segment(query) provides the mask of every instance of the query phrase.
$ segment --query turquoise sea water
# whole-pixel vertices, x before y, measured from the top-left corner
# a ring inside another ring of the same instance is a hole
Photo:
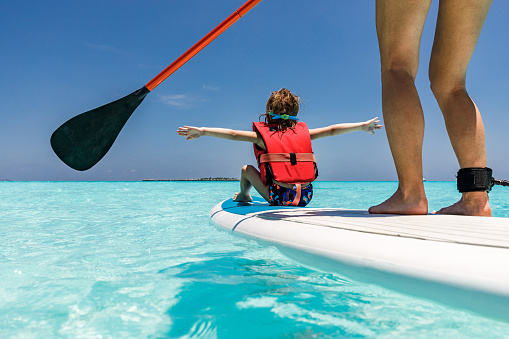
[[[209,211],[218,202],[231,197],[238,187],[238,182],[0,182],[0,338],[500,338],[509,337],[509,325],[360,282],[337,275],[313,270],[287,258],[273,248],[261,246],[255,242],[235,237],[217,229],[209,223]],[[311,207],[366,208],[383,200],[396,189],[396,182],[317,182]],[[453,203],[460,197],[453,182],[425,182],[431,210]],[[495,187],[490,196],[495,216],[509,218],[509,188]]]

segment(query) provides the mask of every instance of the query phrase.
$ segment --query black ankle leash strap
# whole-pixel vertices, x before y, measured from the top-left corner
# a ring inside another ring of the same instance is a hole
[[[509,181],[505,180],[497,180],[492,177],[492,169],[487,167],[485,168],[463,168],[458,171],[457,176],[457,188],[460,193],[466,192],[483,191],[490,192],[493,186],[496,185],[509,186]]]

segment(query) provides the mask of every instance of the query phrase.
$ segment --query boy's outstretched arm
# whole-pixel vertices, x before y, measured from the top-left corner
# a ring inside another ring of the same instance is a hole
[[[180,136],[184,136],[188,140],[196,139],[202,136],[207,136],[226,139],[231,140],[240,141],[244,141],[257,144],[264,144],[261,138],[255,131],[249,131],[235,130],[223,128],[197,127],[189,126],[179,127],[177,132]]]
[[[313,140],[320,138],[358,131],[365,131],[374,134],[374,131],[379,129],[383,126],[377,123],[381,122],[377,117],[370,120],[364,122],[352,123],[345,123],[332,125],[325,127],[313,129],[309,130],[312,141]]]

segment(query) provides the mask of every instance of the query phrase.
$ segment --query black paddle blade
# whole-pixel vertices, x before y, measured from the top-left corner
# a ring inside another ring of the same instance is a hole
[[[144,87],[118,100],[81,114],[69,120],[62,125],[52,134],[50,142],[53,149],[57,156],[66,164],[70,167],[76,170],[83,171],[87,170],[101,160],[111,147],[125,124],[134,111],[141,103],[150,91]]]

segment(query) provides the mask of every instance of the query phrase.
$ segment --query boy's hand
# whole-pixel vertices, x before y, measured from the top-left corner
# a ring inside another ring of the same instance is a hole
[[[183,126],[185,127],[180,127],[177,131],[178,135],[186,137],[186,140],[189,140],[196,139],[203,135],[204,132],[202,128],[195,127],[189,126]]]
[[[379,121],[377,116],[376,118],[366,121],[363,126],[363,130],[372,134],[374,134],[374,131],[382,128],[383,125],[379,124],[380,120]]]

